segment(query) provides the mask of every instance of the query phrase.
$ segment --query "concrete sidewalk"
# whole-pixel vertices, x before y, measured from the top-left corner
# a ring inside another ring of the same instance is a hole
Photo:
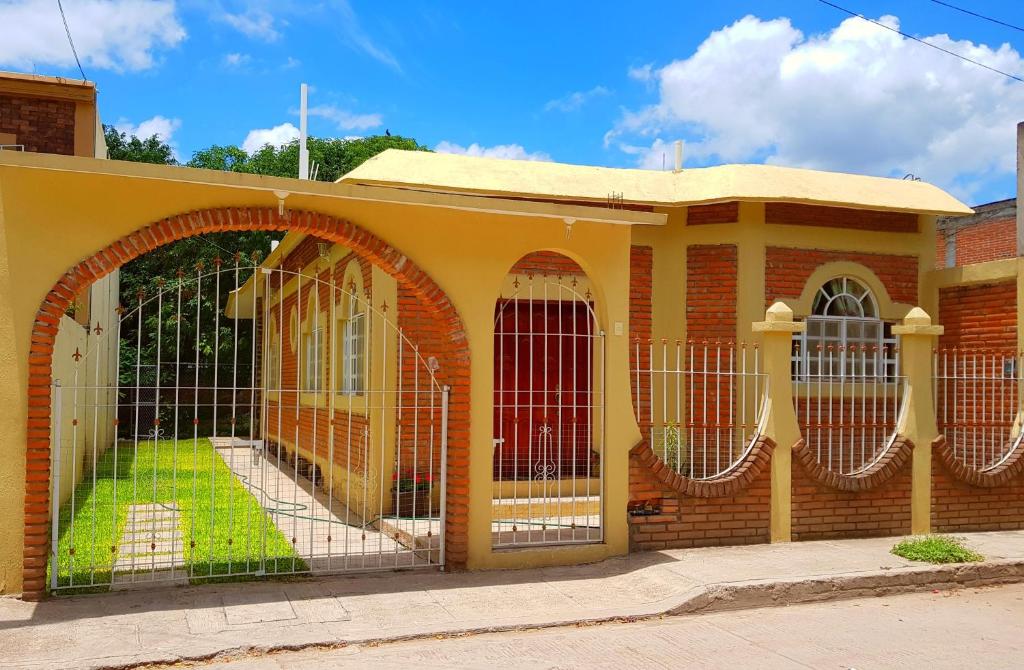
[[[988,558],[983,564],[936,566],[908,562],[889,553],[894,538],[814,542],[651,552],[579,567],[452,574],[413,572],[173,588],[52,599],[32,604],[12,598],[0,599],[0,668],[118,668],[318,645],[334,646],[429,636],[541,627],[775,605],[918,590],[1024,581],[1024,532],[966,534],[967,543]]]

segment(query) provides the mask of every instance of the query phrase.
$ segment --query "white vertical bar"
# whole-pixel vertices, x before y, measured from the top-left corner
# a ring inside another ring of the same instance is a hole
[[[439,506],[440,524],[439,553],[439,562],[442,567],[446,565],[445,560],[446,528],[447,507],[446,500],[448,421],[450,386],[445,385],[442,390],[441,404],[440,449],[440,502]]]
[[[51,496],[51,516],[52,520],[51,537],[51,590],[58,589],[59,565],[59,523],[61,472],[62,433],[62,408],[63,400],[60,380],[55,379],[52,384],[53,392],[53,427],[51,444],[54,451],[54,467],[53,488]]]

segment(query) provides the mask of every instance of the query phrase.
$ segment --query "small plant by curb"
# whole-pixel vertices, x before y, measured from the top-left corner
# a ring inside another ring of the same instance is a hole
[[[982,555],[965,546],[960,538],[942,535],[930,535],[903,540],[894,546],[891,553],[909,560],[926,562],[936,564],[977,562],[985,560]]]

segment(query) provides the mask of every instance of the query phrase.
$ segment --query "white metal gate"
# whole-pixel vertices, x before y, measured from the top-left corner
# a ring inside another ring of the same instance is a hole
[[[448,389],[436,380],[437,359],[425,356],[405,336],[385,305],[372,305],[371,294],[341,284],[333,268],[313,275],[284,270],[241,266],[238,259],[229,267],[218,263],[158,284],[151,295],[140,292],[134,305],[119,307],[117,323],[93,325],[84,350],[74,349],[74,378],[53,381],[51,591],[120,587],[149,582],[190,582],[278,574],[403,568],[443,565]]]

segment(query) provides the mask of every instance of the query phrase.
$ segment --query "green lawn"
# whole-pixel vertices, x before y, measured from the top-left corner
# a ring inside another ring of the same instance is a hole
[[[264,570],[268,573],[300,571],[307,568],[255,498],[229,470],[208,439],[203,438],[194,443],[191,439],[171,440],[140,442],[137,449],[132,442],[121,442],[117,450],[109,449],[99,460],[94,487],[92,469],[86,471],[73,496],[60,509],[58,561],[58,585],[75,587],[106,586],[109,582],[132,504],[147,505],[154,503],[178,511],[178,523],[187,569],[192,579],[227,579],[226,575]]]

